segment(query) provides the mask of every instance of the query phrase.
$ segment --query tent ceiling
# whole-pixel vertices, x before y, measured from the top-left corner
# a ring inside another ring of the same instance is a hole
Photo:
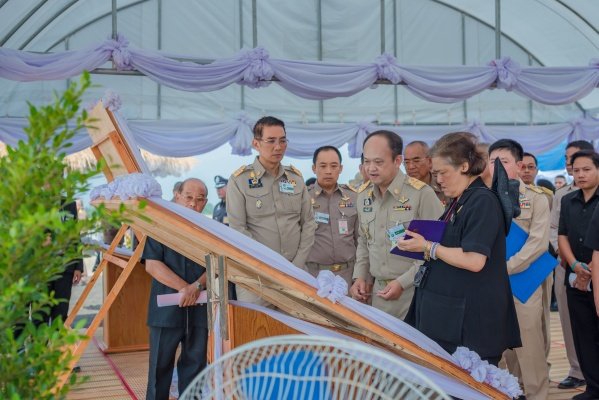
[[[265,45],[273,57],[315,59],[372,60],[382,49],[396,54],[400,62],[408,64],[457,64],[480,65],[494,58],[495,0],[320,0],[309,2],[262,0],[256,3],[257,23],[253,24],[252,2],[241,0],[183,2],[171,0],[117,0],[117,27],[137,46],[208,58],[229,56],[242,46]],[[585,65],[599,54],[599,3],[586,0],[500,0],[501,10],[502,54],[510,55],[522,64],[553,66]],[[112,2],[105,0],[0,0],[0,43],[6,47],[44,52],[78,48],[103,40],[113,32]],[[513,117],[528,108],[531,123],[536,106],[508,94],[483,94],[452,111],[454,121],[462,116],[486,119],[483,115],[468,115],[482,108],[496,109],[491,122],[507,121],[528,122],[525,117]],[[265,110],[282,100],[297,108],[296,114],[318,114],[320,106],[274,93],[272,102],[259,99],[254,91],[242,101],[235,101],[241,90],[231,89],[215,107],[224,112],[245,103],[250,109]],[[425,113],[448,114],[447,106],[425,105],[399,90],[386,89],[383,96],[387,101],[395,99],[395,114],[423,109]],[[340,99],[325,102],[333,114],[353,114],[347,107],[371,104],[372,95],[352,100]],[[571,107],[554,108],[544,120],[549,122],[571,117],[575,109]],[[599,111],[599,90],[579,102],[583,109]],[[139,97],[150,103],[151,92],[156,89],[151,83],[135,84]],[[28,94],[17,94],[25,85],[16,88],[5,82],[0,82],[12,94],[26,98]],[[161,108],[159,99],[152,102],[156,108]],[[444,122],[446,116],[429,119]],[[134,117],[146,117],[143,110]],[[487,102],[493,105],[486,107],[480,105]],[[252,98],[258,102],[253,107]],[[6,94],[0,100],[6,102]]]

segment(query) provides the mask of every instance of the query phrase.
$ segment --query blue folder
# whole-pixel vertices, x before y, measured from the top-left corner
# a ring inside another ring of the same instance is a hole
[[[525,271],[510,275],[510,282],[513,295],[524,304],[529,299],[534,292],[543,282],[547,277],[559,264],[557,260],[546,251],[541,256],[532,263]],[[509,233],[506,239],[506,260],[508,260],[523,247],[529,235],[513,221]]]

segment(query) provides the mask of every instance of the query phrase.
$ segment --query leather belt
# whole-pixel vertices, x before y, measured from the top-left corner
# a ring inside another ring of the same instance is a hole
[[[317,264],[319,270],[329,270],[333,272],[337,272],[345,269],[349,267],[349,263],[338,263],[330,265]]]

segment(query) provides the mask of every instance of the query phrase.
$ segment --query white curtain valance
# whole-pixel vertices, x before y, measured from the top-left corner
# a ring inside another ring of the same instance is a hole
[[[379,80],[386,80],[394,84],[402,84],[415,95],[432,102],[451,103],[467,99],[485,90],[495,88],[513,92],[541,103],[555,105],[572,103],[586,96],[599,85],[599,59],[592,59],[588,66],[574,67],[523,67],[509,57],[492,60],[485,66],[411,66],[398,64],[394,56],[385,52],[370,63],[354,63],[277,59],[272,58],[264,47],[242,50],[230,58],[218,59],[208,65],[173,59],[168,53],[138,48],[129,45],[129,41],[120,34],[114,39],[110,39],[84,49],[53,53],[33,53],[0,47],[0,78],[17,81],[32,81],[65,79],[99,67],[109,61],[113,62],[117,70],[137,70],[159,84],[181,90],[202,92],[219,90],[235,83],[254,88],[268,86],[273,79],[282,87],[298,96],[309,99],[319,100],[350,96],[371,87]]]
[[[476,120],[465,124],[457,125],[409,126],[379,125],[370,121],[364,121],[349,123],[287,123],[286,128],[289,144],[286,155],[295,158],[311,158],[315,149],[324,145],[331,145],[339,147],[349,143],[349,156],[353,158],[360,157],[364,138],[370,133],[378,129],[387,129],[399,134],[406,143],[415,140],[421,140],[431,144],[445,133],[456,131],[465,131],[473,133],[483,142],[491,143],[502,138],[511,138],[521,143],[526,151],[538,154],[554,149],[565,141],[582,140],[593,141],[599,139],[599,120],[592,118],[581,118],[565,123],[527,126],[499,125],[488,125]],[[215,149],[228,142],[233,155],[251,155],[252,127],[256,119],[242,113],[229,120],[212,121],[136,120],[127,121],[127,125],[136,142],[142,148],[156,155],[172,157],[186,157],[205,153]],[[26,140],[26,135],[23,129],[28,123],[25,118],[7,118],[0,118],[0,141],[12,146],[16,145],[19,140]],[[73,145],[64,151],[70,154],[84,150],[92,144],[86,131],[79,131],[73,139]]]

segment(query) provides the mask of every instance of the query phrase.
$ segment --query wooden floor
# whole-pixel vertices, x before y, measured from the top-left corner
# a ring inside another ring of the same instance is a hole
[[[129,353],[105,355],[99,349],[96,342],[92,340],[79,364],[82,370],[81,374],[88,377],[87,381],[74,388],[68,395],[68,400],[107,399],[114,400],[145,399],[148,358],[148,352]],[[552,344],[549,359],[551,366],[550,376],[551,384],[549,399],[556,400],[571,399],[574,395],[583,391],[582,389],[564,390],[557,389],[557,382],[566,377],[569,369],[565,353],[558,313],[554,312],[552,316],[551,324]]]

